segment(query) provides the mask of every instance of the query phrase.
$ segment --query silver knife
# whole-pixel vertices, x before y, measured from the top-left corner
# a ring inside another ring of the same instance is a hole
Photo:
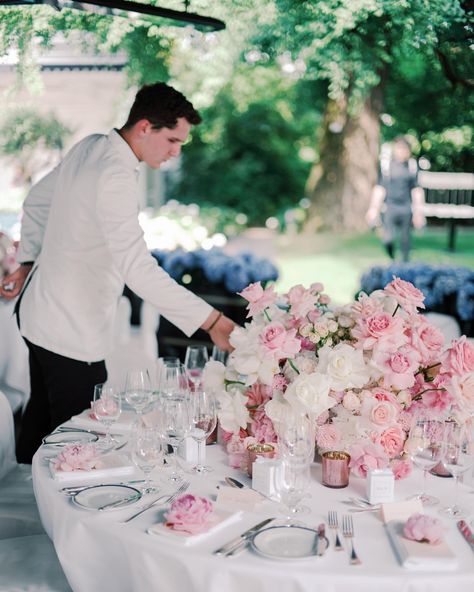
[[[274,520],[276,518],[268,518],[249,529],[245,531],[241,534],[213,552],[213,554],[217,555],[221,555],[226,554],[235,549],[233,548],[239,546],[242,542],[246,542],[248,538]]]
[[[118,507],[131,501],[134,501],[140,499],[141,495],[139,494],[135,494],[124,498],[110,502],[101,506],[96,509],[100,511],[107,509],[110,509],[116,507]]]

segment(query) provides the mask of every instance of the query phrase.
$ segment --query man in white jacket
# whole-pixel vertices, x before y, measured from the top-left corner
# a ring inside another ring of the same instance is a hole
[[[23,416],[16,455],[20,462],[30,462],[43,437],[58,425],[89,406],[95,384],[104,382],[107,377],[104,359],[112,347],[114,316],[125,283],[137,294],[157,307],[159,312],[190,337],[199,327],[208,331],[213,342],[222,349],[230,349],[228,338],[234,323],[198,297],[175,282],[157,264],[148,251],[138,220],[138,199],[137,166],[142,161],[157,169],[170,158],[178,156],[192,125],[200,123],[201,118],[190,102],[179,92],[163,83],[142,87],[137,94],[126,124],[119,130],[113,130],[107,135],[91,135],[75,145],[57,167],[34,186],[25,200],[21,239],[18,254],[19,269],[5,278],[0,286],[0,296],[14,299],[19,293],[18,317],[20,330],[29,348],[31,396]]]

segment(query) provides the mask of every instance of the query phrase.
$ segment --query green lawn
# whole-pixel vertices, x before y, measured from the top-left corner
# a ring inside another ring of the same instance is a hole
[[[306,286],[315,281],[322,282],[335,303],[345,303],[351,301],[359,288],[360,275],[365,271],[376,265],[388,265],[391,261],[385,254],[378,236],[373,233],[358,235],[337,235],[329,233],[321,233],[312,236],[302,235],[291,237],[283,235],[278,238],[277,263],[280,270],[280,278],[277,284],[277,289],[283,292],[288,290],[292,285],[300,283]],[[459,227],[455,253],[447,252],[447,231],[443,228],[428,228],[414,234],[411,256],[412,261],[421,261],[435,265],[462,266],[474,269],[474,227]]]

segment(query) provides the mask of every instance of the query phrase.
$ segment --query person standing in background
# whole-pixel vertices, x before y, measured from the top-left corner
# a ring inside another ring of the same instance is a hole
[[[74,146],[56,168],[32,187],[24,203],[21,236],[17,259],[21,266],[0,283],[0,296],[10,299],[20,295],[17,305],[18,324],[29,350],[31,395],[23,416],[17,446],[17,461],[29,463],[44,437],[60,424],[89,407],[94,385],[106,381],[107,375],[104,359],[112,348],[114,319],[125,282],[139,297],[154,305],[160,313],[190,337],[198,328],[205,329],[219,349],[230,349],[229,339],[234,323],[203,300],[175,282],[156,262],[148,250],[138,220],[138,164],[143,161],[156,170],[169,159],[178,156],[192,126],[201,122],[200,115],[183,95],[163,82],[141,88],[137,94],[126,123],[121,129],[112,129],[108,135],[95,134],[87,137]]]
[[[381,162],[378,181],[372,192],[371,201],[366,217],[368,224],[374,228],[381,220],[382,230],[382,241],[390,259],[395,259],[395,241],[399,240],[403,262],[408,262],[411,245],[411,227],[422,228],[426,222],[423,211],[423,207],[425,202],[423,189],[418,185],[417,176],[417,166],[415,160],[411,158],[411,146],[404,137],[398,137],[394,140],[391,158]]]

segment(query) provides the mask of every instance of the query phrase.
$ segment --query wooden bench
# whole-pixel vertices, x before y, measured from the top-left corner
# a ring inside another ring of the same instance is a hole
[[[425,192],[425,200],[424,213],[427,218],[435,218],[446,221],[448,229],[448,251],[455,251],[455,246],[457,225],[461,222],[471,223],[474,219],[474,174],[466,173],[452,173],[419,171],[418,182]]]

